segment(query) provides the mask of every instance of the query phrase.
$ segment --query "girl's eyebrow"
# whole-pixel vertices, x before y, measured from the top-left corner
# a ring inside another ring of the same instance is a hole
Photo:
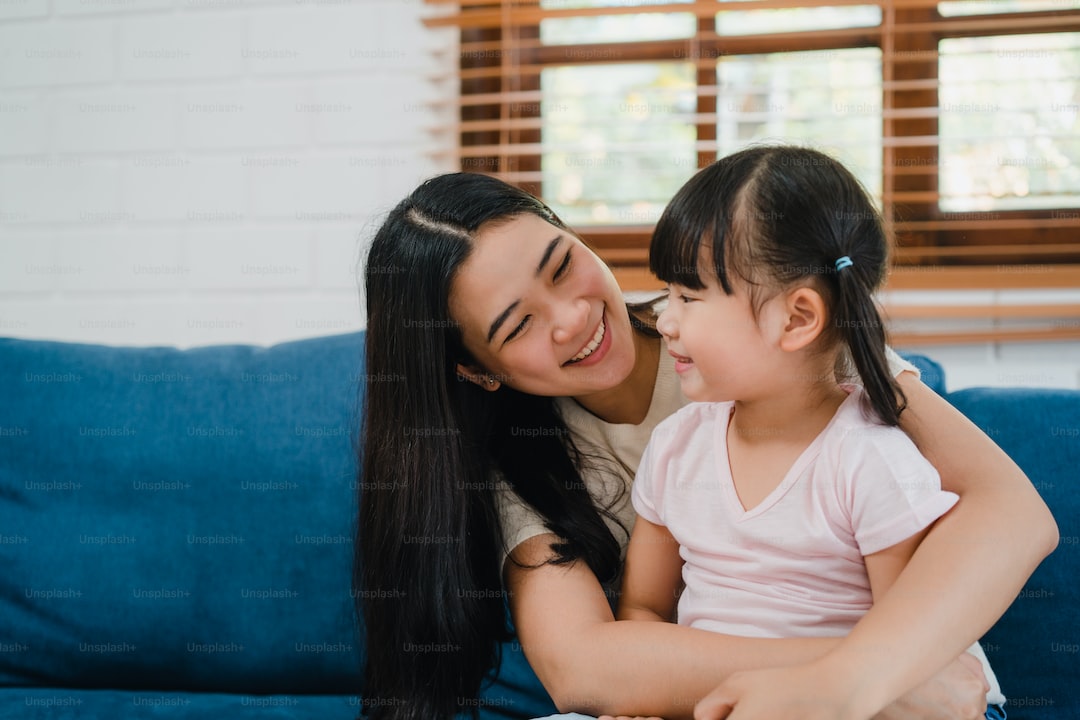
[[[558,235],[548,243],[534,273],[534,277],[539,277],[555,252],[563,238],[563,235]],[[490,344],[499,329],[513,311],[520,303],[520,299],[510,304],[492,323],[487,334],[487,342]]]

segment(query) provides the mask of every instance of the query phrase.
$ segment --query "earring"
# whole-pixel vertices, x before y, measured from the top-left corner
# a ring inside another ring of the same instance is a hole
[[[487,379],[487,384],[490,385],[494,385],[496,381],[494,377],[490,376]]]

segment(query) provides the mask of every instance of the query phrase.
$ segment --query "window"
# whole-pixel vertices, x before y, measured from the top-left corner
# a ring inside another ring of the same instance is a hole
[[[539,195],[598,248],[629,286],[647,284],[646,257],[650,229],[672,193],[698,168],[755,140],[799,140],[835,154],[857,173],[894,225],[898,240],[897,263],[938,287],[957,276],[925,271],[1001,267],[1005,264],[1043,267],[1057,285],[1080,286],[1080,0],[685,0],[678,2],[659,0],[426,0],[451,10],[428,23],[461,28],[460,164],[463,169],[493,173]],[[1038,274],[1018,273],[997,283],[1015,286],[1039,284]]]

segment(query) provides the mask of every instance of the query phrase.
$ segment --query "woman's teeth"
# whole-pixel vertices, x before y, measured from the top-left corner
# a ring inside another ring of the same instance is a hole
[[[592,354],[599,346],[604,337],[606,326],[603,317],[591,341],[576,355],[569,361],[571,363],[580,361]]]

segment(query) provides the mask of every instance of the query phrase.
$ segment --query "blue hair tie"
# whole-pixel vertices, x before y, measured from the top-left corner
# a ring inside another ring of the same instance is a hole
[[[852,266],[853,262],[849,256],[842,256],[835,261],[835,268],[838,272],[845,268]]]

